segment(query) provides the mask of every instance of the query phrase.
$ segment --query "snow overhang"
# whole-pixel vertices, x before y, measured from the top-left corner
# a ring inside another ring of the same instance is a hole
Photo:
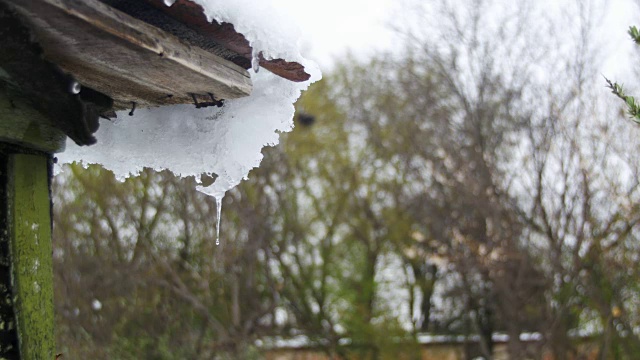
[[[201,107],[222,105],[220,101],[248,96],[252,90],[252,82],[248,71],[254,54],[249,42],[234,30],[233,24],[210,22],[204,15],[200,6],[187,0],[178,0],[169,8],[163,0],[0,0],[1,10],[14,12],[29,30],[30,39],[40,47],[31,55],[42,59],[51,74],[46,79],[69,83],[62,87],[71,89],[68,94],[58,93],[55,101],[44,104],[38,101],[51,89],[58,89],[60,84],[44,84],[44,80],[32,78],[28,67],[17,64],[24,61],[26,54],[0,58],[0,75],[0,87],[16,87],[32,100],[36,109],[50,118],[52,123],[81,146],[95,143],[94,133],[98,127],[98,117],[113,118],[116,110],[154,107],[179,104],[193,104]],[[310,78],[302,65],[280,59],[268,60],[258,54],[260,66],[284,78],[294,81],[303,81]],[[88,91],[78,97],[73,88],[76,83]],[[64,113],[71,106],[79,109]],[[57,102],[62,109],[55,110]],[[1,37],[0,46],[4,45]]]

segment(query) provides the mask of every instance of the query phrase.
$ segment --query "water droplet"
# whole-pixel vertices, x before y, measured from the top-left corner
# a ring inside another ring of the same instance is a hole
[[[82,88],[80,83],[76,81],[72,81],[70,85],[70,87],[69,91],[73,94],[79,94]]]
[[[252,63],[251,61],[253,71],[257,74],[260,68],[259,60],[260,62],[259,54],[258,52],[254,50],[252,56]]]
[[[164,0],[164,4],[169,7],[173,5],[174,4],[176,0]]]

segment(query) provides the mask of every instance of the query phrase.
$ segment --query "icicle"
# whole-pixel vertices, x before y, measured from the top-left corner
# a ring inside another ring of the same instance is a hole
[[[164,0],[164,4],[169,7],[173,5],[174,4],[176,0]]]
[[[216,205],[216,245],[220,245],[220,231],[221,227],[222,207],[222,202],[226,192],[228,190],[232,187],[227,179],[223,178],[225,177],[218,176],[214,182],[206,187],[199,185],[195,188],[199,191],[211,196],[215,199]]]
[[[260,68],[259,61],[259,53],[254,48],[252,55],[252,63],[251,61],[253,71],[257,74]]]
[[[224,193],[220,194],[222,195],[215,194],[216,208],[217,217],[216,234],[216,245],[220,245],[220,234],[221,214],[222,200],[224,197]]]

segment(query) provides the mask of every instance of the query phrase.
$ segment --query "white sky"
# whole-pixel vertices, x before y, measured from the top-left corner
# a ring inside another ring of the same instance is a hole
[[[302,45],[305,56],[318,62],[324,70],[331,65],[336,57],[344,54],[347,49],[351,49],[355,54],[366,55],[377,49],[389,48],[392,44],[393,34],[385,24],[389,21],[396,8],[399,1],[385,0],[274,0],[275,4],[283,11],[287,12],[298,22],[304,41]]]
[[[376,50],[388,49],[394,46],[394,34],[387,25],[397,19],[402,0],[273,0],[274,5],[297,21],[302,32],[304,56],[318,62],[323,70],[328,70],[335,61],[348,50],[361,57],[368,56]],[[626,33],[629,25],[640,25],[640,20],[637,16],[638,10],[634,3],[640,3],[635,0],[608,0],[611,7],[609,15],[606,20],[606,29],[609,33],[603,35],[606,45],[611,47],[610,51],[616,51],[619,47],[629,45],[619,42],[629,42]],[[606,64],[605,70],[617,73],[619,66],[615,59]]]

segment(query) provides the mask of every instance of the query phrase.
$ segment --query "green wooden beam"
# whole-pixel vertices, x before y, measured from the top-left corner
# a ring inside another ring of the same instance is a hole
[[[8,175],[8,158],[5,146],[0,142],[0,205],[0,243],[0,359],[7,360],[19,359],[19,344],[16,326],[15,311],[13,304],[13,293],[11,277],[11,265],[10,250],[11,244],[8,221],[7,191]]]
[[[50,199],[49,186],[49,155],[12,154],[8,156],[7,188],[11,267],[13,294],[13,304],[17,326],[21,359],[28,360],[54,360],[55,352],[53,298],[53,284]]]
[[[52,126],[49,117],[35,109],[33,99],[27,97],[6,78],[8,74],[0,69],[0,360],[53,360],[55,355],[53,284],[51,228],[50,169],[52,154],[64,150],[66,138],[64,133]]]

